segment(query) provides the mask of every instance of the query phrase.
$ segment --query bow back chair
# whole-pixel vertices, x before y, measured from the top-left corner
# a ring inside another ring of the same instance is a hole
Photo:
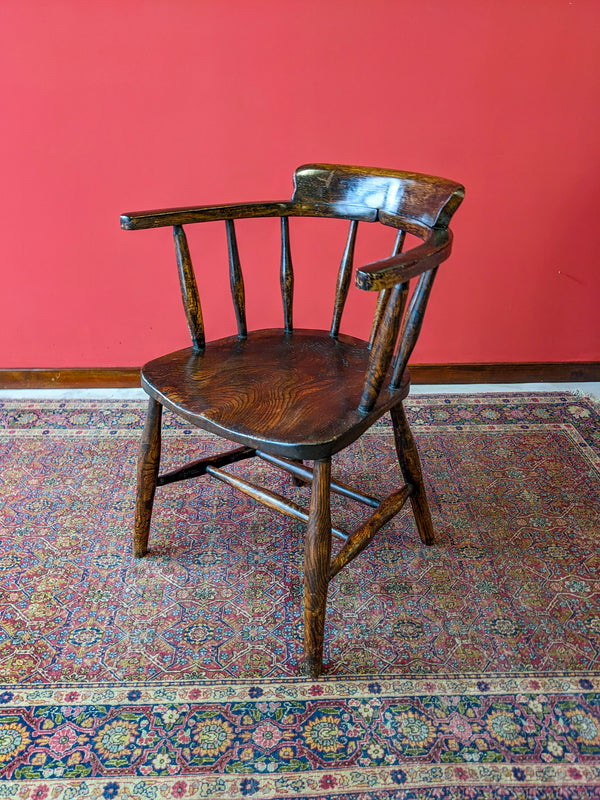
[[[322,670],[325,610],[329,581],[370,543],[377,531],[399,511],[409,497],[421,540],[429,546],[435,539],[417,451],[402,405],[410,389],[407,363],[416,342],[438,266],[450,255],[452,236],[448,223],[464,197],[464,187],[445,179],[401,171],[313,163],[296,169],[292,201],[180,208],[123,214],[120,225],[127,231],[172,225],[183,302],[193,345],[151,361],[142,368],[142,385],[150,399],[140,447],[133,551],[136,558],[146,554],[155,487],[205,474],[237,489],[269,507],[306,522],[304,570],[304,671],[314,679]],[[293,274],[289,230],[289,217],[343,218],[351,222],[338,274],[330,330],[295,329],[293,325]],[[284,326],[280,329],[247,331],[243,281],[236,236],[235,219],[279,216],[281,228],[280,278]],[[237,335],[206,342],[199,294],[184,228],[187,224],[224,220],[228,245],[231,290],[237,323]],[[391,414],[397,454],[405,485],[386,498],[375,498],[331,478],[331,457],[354,441],[388,410]],[[358,222],[378,223],[398,230],[392,255],[355,271],[357,289],[379,293],[369,342],[340,333],[340,323],[351,281]],[[190,423],[239,445],[232,450],[202,459],[160,476],[161,414],[164,406]],[[229,464],[256,456],[290,473],[296,484],[312,484],[309,510],[266,488],[258,487],[223,468]],[[371,517],[350,534],[331,527],[330,491],[372,506]],[[416,235],[423,242],[403,254],[406,233]],[[332,534],[345,541],[332,560]],[[409,297],[409,285],[412,278],[418,279]]]

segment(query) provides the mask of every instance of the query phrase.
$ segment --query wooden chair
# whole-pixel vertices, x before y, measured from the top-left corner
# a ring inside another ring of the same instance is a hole
[[[369,544],[377,532],[410,499],[421,540],[430,546],[435,540],[417,450],[401,403],[410,391],[407,362],[417,339],[438,265],[450,255],[452,237],[448,223],[464,197],[464,187],[448,180],[409,172],[312,163],[296,169],[292,201],[169,209],[123,214],[120,225],[127,231],[172,225],[183,301],[193,346],[153,360],[142,368],[142,384],[150,399],[140,449],[133,553],[137,558],[146,554],[155,487],[207,474],[239,490],[267,506],[306,522],[304,573],[304,625],[305,673],[314,679],[321,673],[326,600],[330,580]],[[293,274],[289,233],[289,217],[345,218],[351,222],[338,276],[330,331],[294,329],[292,319]],[[278,216],[281,221],[281,282],[284,328],[248,332],[246,325],[244,291],[234,219]],[[231,289],[237,322],[237,335],[206,343],[200,300],[183,225],[217,220],[226,222]],[[331,457],[354,441],[387,411],[391,412],[397,454],[405,485],[380,501],[331,478]],[[354,282],[359,289],[379,292],[370,342],[340,334],[340,323],[351,280],[358,222],[378,223],[398,229],[393,255],[357,269]],[[161,414],[163,406],[191,423],[240,445],[160,476]],[[288,472],[296,482],[312,483],[310,506],[307,510],[267,488],[258,487],[222,468],[255,455]],[[350,534],[332,528],[330,513],[331,490],[375,509],[369,519]],[[402,254],[406,233],[416,235],[423,243]],[[338,553],[331,559],[332,534],[345,541]],[[409,281],[419,277],[409,301]]]

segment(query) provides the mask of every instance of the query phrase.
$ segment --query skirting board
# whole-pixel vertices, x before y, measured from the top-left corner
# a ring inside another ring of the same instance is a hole
[[[414,364],[410,366],[412,384],[470,384],[561,382],[600,382],[600,362],[524,362],[517,363]],[[9,369],[0,369],[0,389],[94,388],[131,388],[140,386],[140,369],[135,367],[113,368]]]

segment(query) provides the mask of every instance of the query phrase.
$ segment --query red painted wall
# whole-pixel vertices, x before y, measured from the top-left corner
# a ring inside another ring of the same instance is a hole
[[[0,7],[0,110],[2,320],[1,367],[129,366],[188,343],[169,230],[121,233],[117,218],[122,211],[173,205],[290,197],[292,169],[308,160],[366,164],[441,174],[465,183],[468,197],[455,219],[455,254],[440,272],[415,362],[600,360],[597,220],[600,216],[600,8],[597,0],[291,0],[231,0],[222,3],[196,0],[20,0]],[[296,243],[305,231],[318,237],[311,246],[297,247],[298,322],[327,326],[331,297],[316,290],[315,283],[332,290],[346,225],[333,222],[334,236],[321,240],[322,224],[301,219],[291,229]],[[279,324],[277,223],[272,220],[240,225],[240,246],[246,269],[251,326]],[[210,335],[223,335],[233,318],[227,293],[224,229],[211,226],[195,231],[192,240]],[[358,251],[365,258],[376,257],[376,244],[391,245],[368,229]],[[357,333],[364,328],[358,317],[369,297],[354,300],[346,329]]]

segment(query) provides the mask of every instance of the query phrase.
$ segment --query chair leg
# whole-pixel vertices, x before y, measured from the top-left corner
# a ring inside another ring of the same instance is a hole
[[[412,486],[413,490],[410,499],[417,527],[422,542],[427,545],[434,544],[435,538],[430,511],[423,480],[421,466],[417,448],[401,402],[390,410],[393,426],[396,449],[401,470],[405,481]]]
[[[150,528],[153,504],[160,462],[161,446],[161,427],[162,405],[150,397],[139,452],[137,470],[137,491],[133,547],[133,555],[138,559],[146,554]]]
[[[291,479],[292,485],[296,487],[300,487],[305,486],[308,482],[299,477],[292,476]],[[291,459],[294,463],[300,466],[304,465],[303,461],[299,459]]]
[[[325,613],[328,587],[331,551],[330,485],[331,463],[330,459],[314,462],[312,490],[305,544],[304,579],[305,590],[304,633],[304,648],[305,654],[304,671],[312,679],[318,678],[321,672],[322,666]]]

